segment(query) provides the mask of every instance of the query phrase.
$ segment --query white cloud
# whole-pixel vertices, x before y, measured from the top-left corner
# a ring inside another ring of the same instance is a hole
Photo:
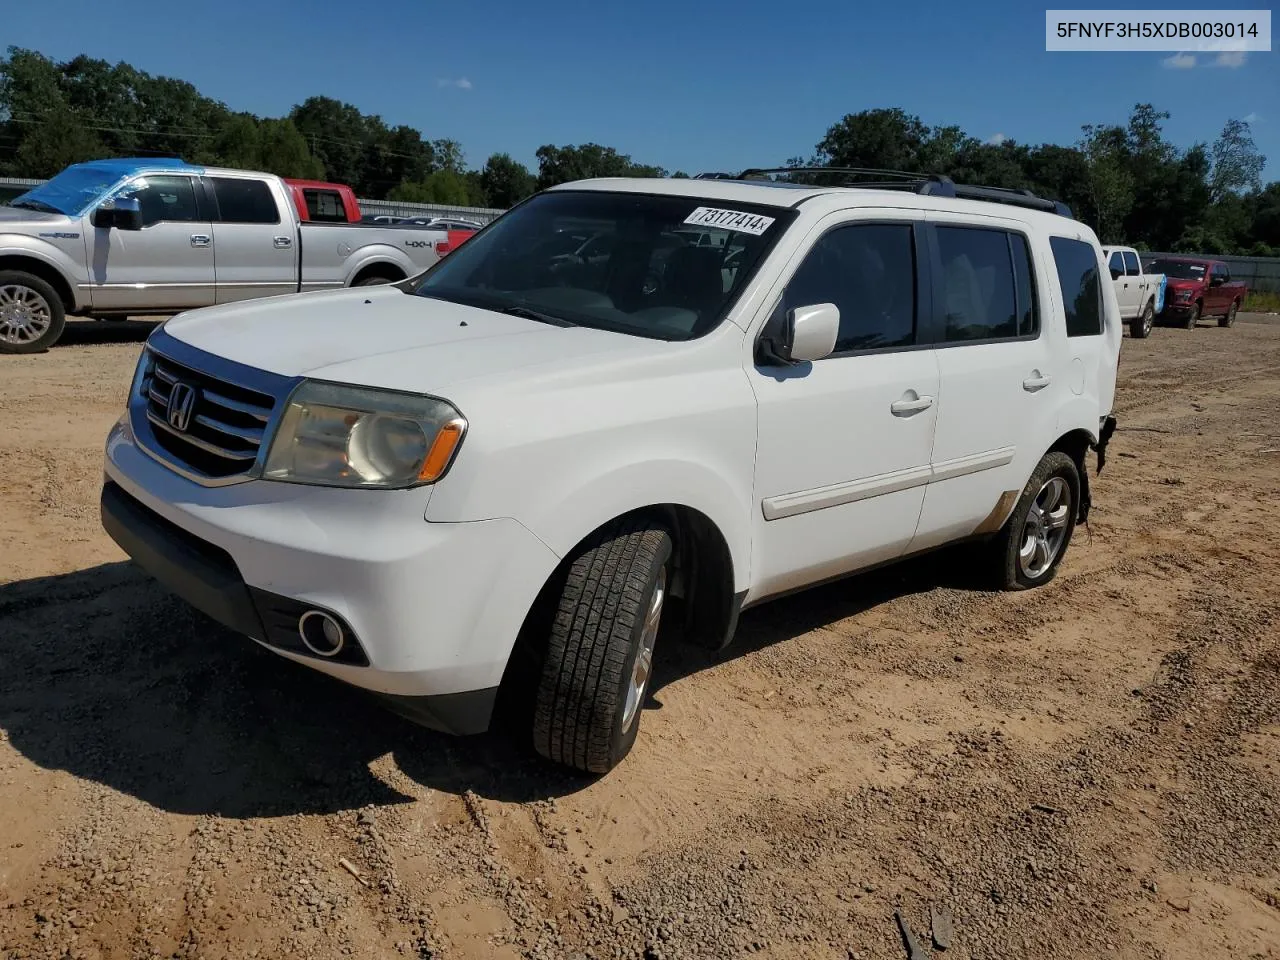
[[[1195,55],[1191,53],[1180,52],[1161,60],[1162,65],[1169,69],[1175,69],[1182,70],[1194,68],[1197,64],[1197,59]]]
[[[471,90],[473,86],[472,82],[465,77],[455,79],[443,78],[437,79],[437,86],[441,88],[455,88],[463,90]]]
[[[985,143],[989,145],[999,146],[1009,139],[1005,134],[998,132],[988,137]]]
[[[1257,123],[1261,117],[1255,112],[1251,112],[1242,118],[1243,122],[1252,125]]]
[[[1229,68],[1233,69],[1243,66],[1247,58],[1246,52],[1242,51],[1226,51],[1218,54],[1214,62],[1214,66]]]

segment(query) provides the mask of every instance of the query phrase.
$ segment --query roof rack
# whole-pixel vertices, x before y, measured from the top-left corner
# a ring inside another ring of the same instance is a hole
[[[837,185],[867,189],[883,189],[906,190],[917,194],[998,202],[1052,213],[1069,218],[1074,216],[1066,203],[1041,197],[1028,190],[954,183],[948,176],[887,169],[851,167],[819,167],[802,167],[749,168],[736,175],[721,173],[700,173],[695,179],[767,180],[776,175],[842,175],[850,178],[865,176],[877,177],[882,179],[861,181],[854,179],[846,179]]]

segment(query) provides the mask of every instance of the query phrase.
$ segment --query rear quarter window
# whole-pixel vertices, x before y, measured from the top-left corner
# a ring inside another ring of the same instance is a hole
[[[1097,254],[1091,244],[1082,241],[1060,237],[1050,237],[1050,244],[1055,262],[1066,320],[1068,337],[1100,335],[1103,329],[1103,306]]]

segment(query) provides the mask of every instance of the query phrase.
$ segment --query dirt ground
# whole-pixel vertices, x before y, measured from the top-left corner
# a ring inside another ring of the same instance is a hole
[[[968,579],[963,555],[940,554],[761,607],[744,616],[736,645],[722,655],[661,649],[659,682],[633,755],[610,776],[593,781],[558,772],[498,735],[457,741],[412,727],[347,689],[279,659],[190,612],[126,562],[97,524],[102,439],[119,412],[144,331],[138,324],[79,325],[48,355],[0,360],[0,957],[37,958],[646,957],[906,958],[895,909],[927,947],[931,904],[954,912],[954,940],[942,958],[1280,958],[1280,326],[1243,318],[1234,328],[1157,329],[1148,341],[1124,341],[1115,436],[1089,530],[1079,529],[1059,579],[1045,589],[1017,595],[990,593]]]

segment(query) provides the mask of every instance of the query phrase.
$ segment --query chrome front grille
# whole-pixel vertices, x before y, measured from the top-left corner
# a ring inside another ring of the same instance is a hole
[[[199,483],[224,484],[253,477],[274,423],[273,417],[296,381],[243,366],[192,349],[158,332],[151,339],[166,342],[164,354],[154,347],[147,349],[130,405],[136,436],[149,453]]]

